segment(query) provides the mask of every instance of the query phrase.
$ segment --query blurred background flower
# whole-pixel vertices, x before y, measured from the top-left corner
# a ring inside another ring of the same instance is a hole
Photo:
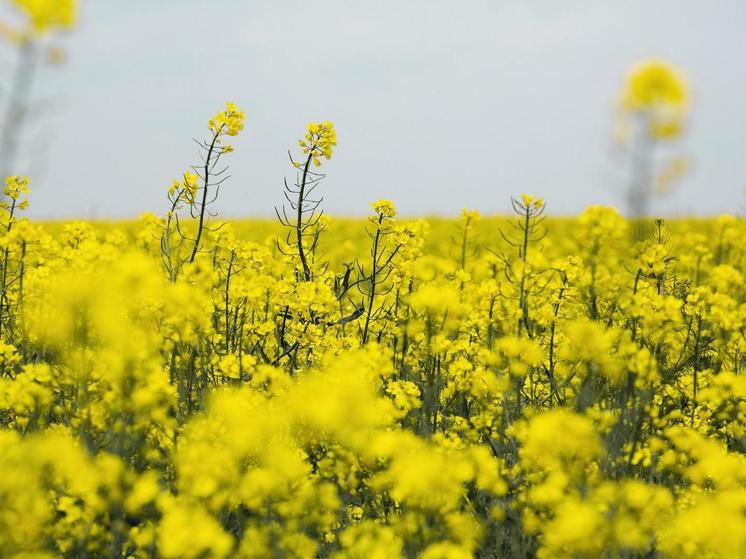
[[[683,135],[691,105],[689,87],[682,71],[666,60],[654,58],[640,61],[629,70],[620,96],[618,129],[616,135],[620,145],[628,152],[631,170],[627,194],[627,214],[632,217],[647,217],[651,199],[654,194],[670,193],[675,183],[681,179],[690,167],[690,160],[679,155],[671,156],[665,162],[656,162],[656,148],[659,144],[672,141]]]

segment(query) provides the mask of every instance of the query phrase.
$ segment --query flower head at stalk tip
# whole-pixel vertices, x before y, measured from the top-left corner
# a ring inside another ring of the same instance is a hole
[[[536,197],[530,194],[523,193],[521,196],[521,200],[524,206],[528,209],[540,210],[544,206],[544,202],[542,198]]]
[[[333,123],[326,120],[320,123],[312,122],[307,127],[307,131],[303,139],[299,139],[299,145],[302,149],[303,154],[309,155],[313,164],[317,167],[321,165],[321,156],[328,160],[332,158],[333,149],[337,144],[336,132]]]
[[[396,215],[396,210],[394,204],[390,200],[386,199],[381,199],[371,204],[372,208],[377,215],[385,219],[393,219]]]
[[[2,189],[4,194],[13,201],[12,205],[21,210],[28,208],[28,200],[24,197],[30,193],[29,186],[29,179],[24,176],[8,176],[5,180],[5,187]],[[0,207],[7,209],[9,209],[11,205],[7,200],[0,203]]]
[[[224,134],[230,136],[236,136],[244,129],[245,115],[233,102],[227,102],[224,110],[218,113],[209,120],[209,129],[215,134],[219,135]],[[222,149],[226,153],[232,151],[232,146],[227,146]]]

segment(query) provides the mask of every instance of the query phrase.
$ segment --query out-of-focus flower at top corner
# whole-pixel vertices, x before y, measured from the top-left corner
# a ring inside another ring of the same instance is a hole
[[[0,41],[15,45],[26,45],[46,38],[56,33],[71,30],[77,24],[78,6],[78,0],[7,0],[6,4],[10,4],[21,17],[20,22],[13,18],[11,22],[0,20]],[[54,66],[64,61],[64,51],[59,47],[52,46],[47,54],[47,61]]]
[[[66,30],[74,27],[77,20],[77,0],[12,0],[12,3],[16,6],[28,16],[31,29],[35,34],[44,34],[54,30]]]
[[[688,84],[683,72],[666,60],[658,58],[649,58],[634,64],[628,72],[621,93],[619,103],[621,110],[626,116],[633,115],[642,117],[650,137],[656,140],[672,139],[680,135],[689,112],[691,97]]]

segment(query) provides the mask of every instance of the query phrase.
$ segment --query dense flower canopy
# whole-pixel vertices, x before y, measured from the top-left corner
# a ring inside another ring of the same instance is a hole
[[[578,218],[547,219],[545,200],[527,193],[512,200],[515,216],[496,218],[463,209],[460,219],[398,219],[393,201],[378,199],[368,220],[326,219],[303,194],[319,185],[321,175],[299,171],[298,188],[286,187],[292,216],[278,210],[280,224],[259,220],[221,222],[208,209],[221,180],[219,159],[231,151],[216,141],[241,132],[244,113],[230,104],[208,123],[208,141],[198,142],[203,159],[166,188],[163,217],[147,214],[135,223],[35,223],[21,217],[30,183],[25,177],[8,177],[0,213],[0,557],[265,558],[455,558],[740,557],[746,554],[746,231],[738,218],[646,222],[646,237],[635,242],[629,222],[612,208],[591,205]],[[307,128],[305,171],[314,158],[330,156],[337,139],[330,122]]]

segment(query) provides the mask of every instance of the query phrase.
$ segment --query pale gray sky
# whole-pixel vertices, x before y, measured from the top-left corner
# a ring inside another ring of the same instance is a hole
[[[746,3],[741,0],[563,0],[374,0],[84,0],[79,30],[65,40],[71,58],[64,68],[45,70],[36,85],[36,97],[52,98],[57,109],[37,130],[48,146],[29,169],[33,187],[31,216],[40,217],[127,217],[145,211],[164,212],[166,185],[199,158],[191,138],[205,136],[207,119],[231,99],[247,113],[247,125],[231,156],[232,178],[224,187],[218,208],[227,216],[270,215],[282,199],[282,177],[293,175],[286,156],[309,121],[327,119],[335,122],[339,144],[332,161],[326,163],[325,208],[333,214],[367,214],[370,201],[389,196],[403,214],[456,214],[464,206],[487,213],[507,211],[510,195],[526,191],[545,197],[553,214],[577,212],[590,203],[621,205],[624,171],[610,140],[613,102],[629,64],[651,55],[666,57],[687,72],[695,99],[689,134],[676,147],[694,157],[694,169],[673,194],[655,201],[655,210],[666,214],[744,212],[746,175]],[[6,48],[0,69],[6,77],[12,61]]]

